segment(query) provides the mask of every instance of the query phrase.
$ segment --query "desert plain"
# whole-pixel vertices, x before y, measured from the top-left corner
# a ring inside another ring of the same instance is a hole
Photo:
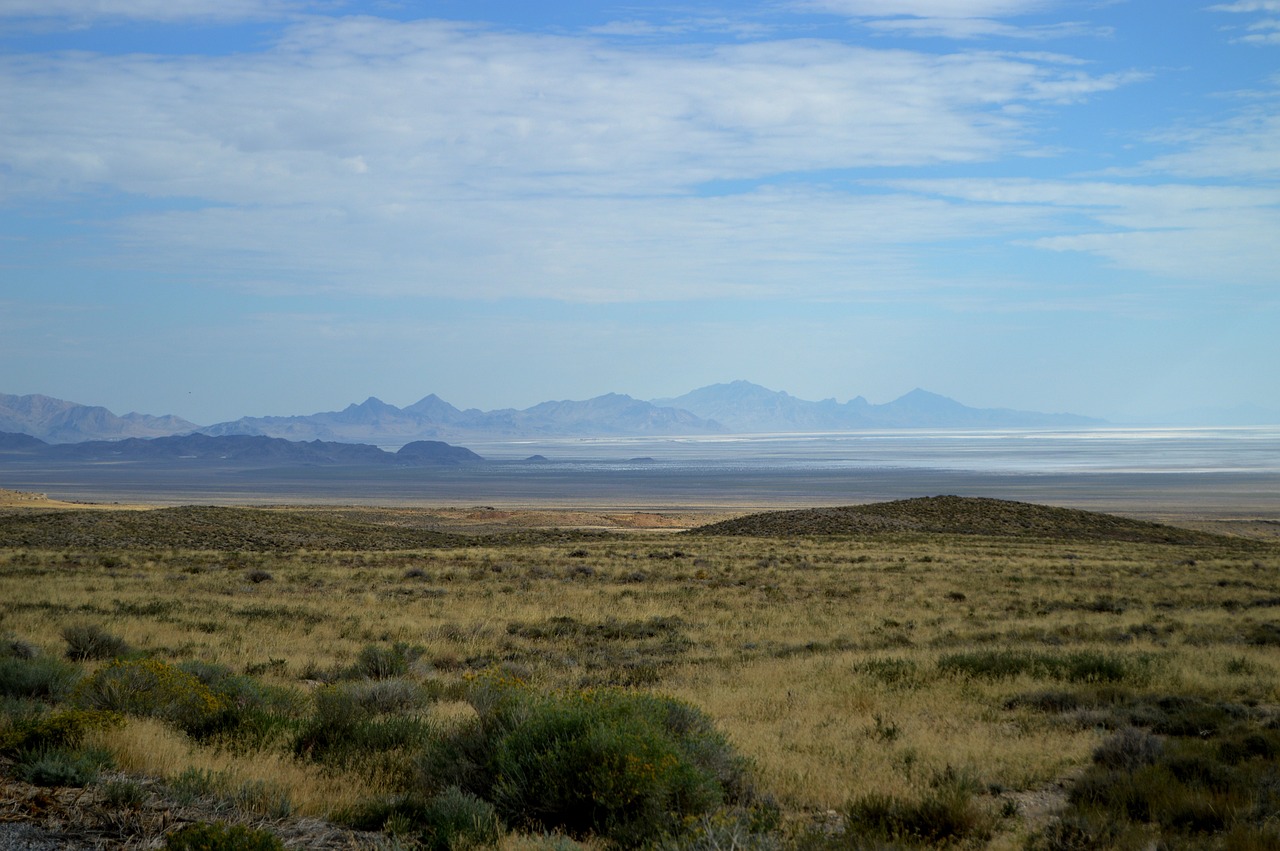
[[[1145,849],[1280,848],[1280,524],[1266,483],[1216,489],[1202,477],[1203,511],[1190,490],[1138,481],[1082,500],[1083,482],[1030,503],[1019,483],[987,478],[974,496],[897,499],[754,499],[749,485],[722,499],[645,494],[449,505],[429,499],[244,503],[224,494],[218,506],[117,498],[104,505],[8,490],[0,501],[0,630],[3,635],[3,822],[79,847],[162,848],[183,825],[215,823],[261,829],[290,847],[503,847]],[[549,745],[528,730],[538,718],[556,730]],[[583,765],[612,765],[602,780]]]

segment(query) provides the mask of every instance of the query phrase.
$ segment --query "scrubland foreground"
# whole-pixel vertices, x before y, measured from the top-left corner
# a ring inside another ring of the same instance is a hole
[[[463,535],[429,512],[178,509],[151,512],[15,511],[0,515],[0,767],[6,779],[0,821],[34,823],[94,847],[245,848],[444,848],[882,849],[1280,849],[1280,551],[1275,544],[1012,503],[949,498],[746,518],[685,533],[501,529]]]

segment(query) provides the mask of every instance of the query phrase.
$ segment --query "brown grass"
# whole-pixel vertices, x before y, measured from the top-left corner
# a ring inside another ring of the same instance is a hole
[[[652,531],[539,539],[468,538],[466,545],[394,550],[236,550],[65,545],[0,549],[1,631],[61,653],[60,631],[70,623],[94,623],[161,659],[203,659],[295,688],[351,664],[365,645],[401,642],[420,649],[410,676],[450,687],[477,671],[501,666],[547,688],[617,683],[674,694],[706,710],[754,763],[757,787],[778,800],[790,818],[808,818],[872,791],[915,795],[947,767],[973,774],[992,795],[1031,797],[1084,766],[1103,733],[1087,720],[1015,706],[1010,698],[1037,690],[1084,687],[1029,673],[994,680],[941,673],[937,661],[950,652],[1018,649],[1047,654],[1085,652],[1149,662],[1150,677],[1113,685],[1134,694],[1194,695],[1263,705],[1280,703],[1274,647],[1257,641],[1270,623],[1280,628],[1280,550],[1210,536],[1136,541],[1090,537],[933,533],[902,529],[863,535],[763,537],[694,536]],[[135,721],[103,738],[129,770],[162,777],[196,765],[285,786],[303,811],[322,815],[349,801],[354,779],[321,775],[283,753],[239,759],[209,751],[152,722]],[[1015,819],[998,832],[991,848],[1018,848],[1029,824]],[[442,724],[466,715],[469,709],[456,701],[431,708]],[[250,581],[251,571],[267,571],[270,581]],[[453,516],[454,524],[496,518]],[[328,516],[325,528],[354,519]],[[529,517],[501,518],[523,527]]]

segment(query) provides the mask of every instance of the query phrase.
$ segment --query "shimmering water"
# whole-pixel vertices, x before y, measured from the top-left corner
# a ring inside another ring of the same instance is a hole
[[[545,439],[468,442],[468,446],[488,460],[517,460],[541,454],[551,463],[571,464],[579,469],[597,464],[615,469],[635,466],[734,469],[836,470],[866,468],[909,468],[1005,473],[1280,473],[1280,427],[1238,427],[1234,428],[1112,428],[1077,430],[908,430],[810,434],[770,434],[686,437]]]

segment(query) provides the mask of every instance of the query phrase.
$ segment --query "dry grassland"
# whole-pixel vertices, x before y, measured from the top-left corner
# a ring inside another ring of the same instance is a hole
[[[1208,538],[1175,544],[892,532],[850,536],[706,537],[660,530],[675,521],[634,516],[615,523],[615,532],[542,540],[487,537],[399,551],[241,551],[70,546],[0,548],[0,633],[60,654],[67,627],[98,626],[155,659],[214,663],[304,695],[353,667],[368,647],[409,648],[407,679],[426,684],[437,698],[423,711],[442,725],[457,724],[475,711],[459,698],[478,673],[497,670],[546,690],[612,685],[678,696],[706,712],[751,764],[758,794],[776,799],[789,824],[817,825],[860,795],[920,796],[947,774],[970,778],[986,811],[1003,815],[982,848],[1020,849],[1045,823],[1112,727],[1088,695],[1112,705],[1177,696],[1268,710],[1280,703],[1280,554],[1269,544]],[[171,779],[194,767],[245,783],[261,781],[288,794],[295,813],[326,817],[377,786],[378,778],[304,762],[283,746],[246,753],[202,745],[156,720],[136,718],[98,735],[124,771]],[[436,515],[436,529],[512,521],[471,511]],[[1031,664],[984,672],[978,662],[1030,658]],[[569,526],[601,528],[607,523],[587,516],[567,518]],[[1046,710],[1053,693],[1076,696]]]

